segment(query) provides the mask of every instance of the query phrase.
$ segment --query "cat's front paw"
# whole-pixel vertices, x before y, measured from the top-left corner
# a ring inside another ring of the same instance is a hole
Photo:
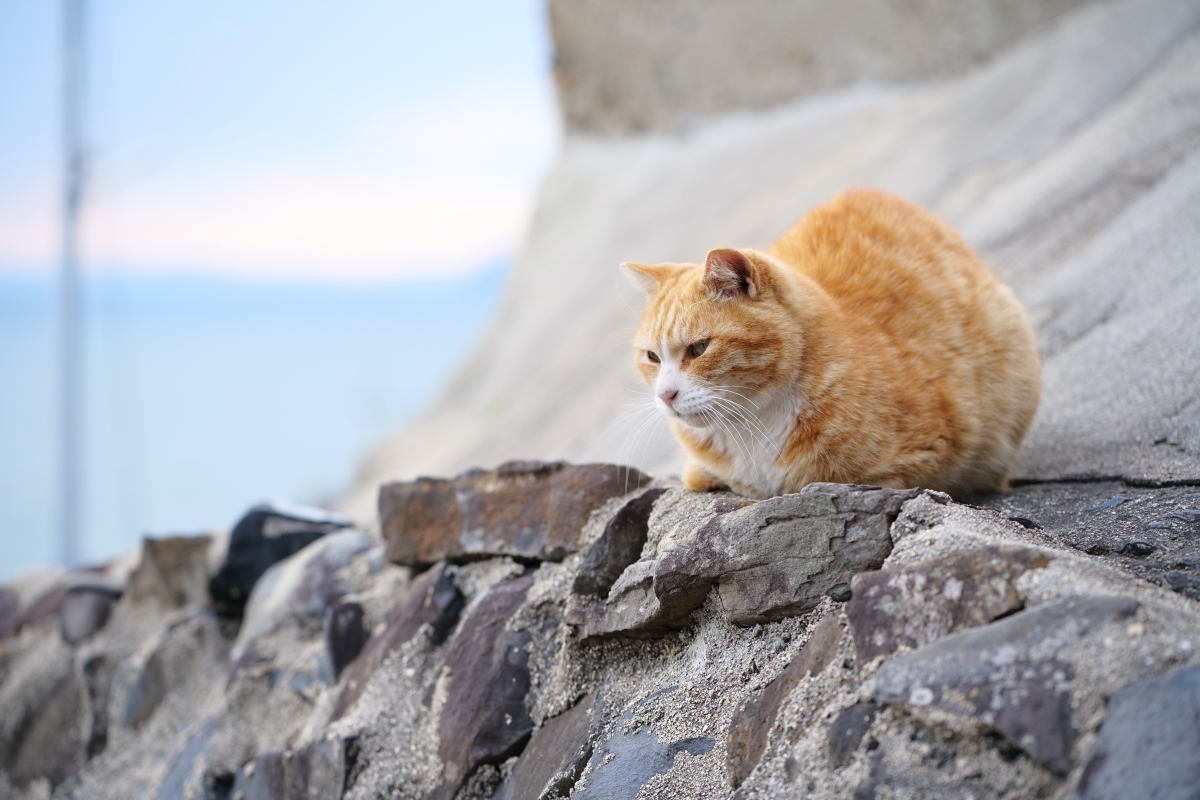
[[[685,487],[693,491],[703,492],[728,490],[729,486],[710,472],[704,467],[694,462],[690,462],[685,465],[683,472],[683,482]]]

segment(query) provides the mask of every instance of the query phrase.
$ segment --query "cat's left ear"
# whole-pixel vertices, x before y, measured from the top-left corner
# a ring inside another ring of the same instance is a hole
[[[755,298],[761,290],[761,277],[757,268],[743,253],[735,249],[722,248],[712,250],[707,254],[704,271],[703,284],[712,298],[729,300],[743,298]]]
[[[648,295],[653,295],[659,288],[663,278],[661,269],[655,266],[633,262],[625,262],[620,265],[622,271],[630,281]]]

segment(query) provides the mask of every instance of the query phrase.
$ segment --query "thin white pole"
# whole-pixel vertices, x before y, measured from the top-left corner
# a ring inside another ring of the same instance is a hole
[[[64,0],[64,107],[63,111],[64,177],[60,302],[60,462],[59,495],[60,559],[67,568],[78,564],[80,549],[79,521],[81,474],[80,466],[81,410],[81,339],[77,232],[83,191],[84,171],[82,140],[82,119],[84,52],[84,0]]]

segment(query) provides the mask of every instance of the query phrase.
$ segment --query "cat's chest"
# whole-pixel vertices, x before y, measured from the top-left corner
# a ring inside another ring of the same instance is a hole
[[[785,402],[771,405],[752,415],[744,413],[734,418],[727,417],[707,430],[707,446],[727,457],[724,479],[734,484],[753,488],[763,495],[773,495],[780,491],[784,481],[784,470],[780,463],[780,455],[794,427],[799,408],[797,402]]]

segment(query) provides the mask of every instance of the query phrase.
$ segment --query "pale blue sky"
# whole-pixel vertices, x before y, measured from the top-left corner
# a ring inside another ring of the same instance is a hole
[[[89,78],[86,128],[94,159],[84,247],[92,266],[148,270],[195,269],[258,275],[372,278],[466,270],[516,246],[528,216],[536,183],[558,143],[549,71],[551,57],[543,0],[318,3],[305,0],[215,0],[165,3],[146,0],[87,0]],[[59,166],[61,2],[10,0],[0,10],[0,271],[47,269],[56,251]]]

